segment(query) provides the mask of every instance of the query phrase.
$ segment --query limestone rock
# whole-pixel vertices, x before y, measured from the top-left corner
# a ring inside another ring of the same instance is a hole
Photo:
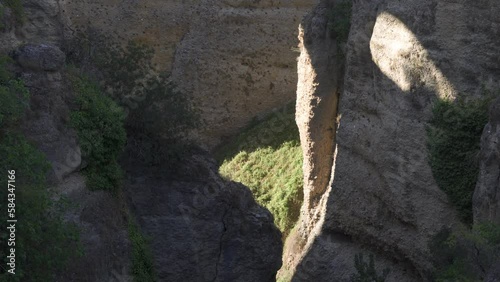
[[[26,43],[39,44],[50,44],[59,46],[63,39],[64,27],[60,18],[60,8],[58,0],[22,0],[23,6],[24,16],[22,20],[18,19],[9,9],[5,9],[5,14],[3,19],[4,27],[0,32],[0,41],[3,43],[0,46],[0,52],[8,52],[17,47]]]
[[[147,174],[131,176],[126,186],[132,207],[145,234],[150,237],[158,279],[162,281],[274,281],[277,270],[280,268],[282,251],[281,234],[274,224],[272,215],[264,208],[256,204],[249,189],[237,183],[224,181],[218,174],[216,162],[203,155],[195,155],[179,163],[179,174],[169,178],[155,178]]]
[[[21,77],[30,93],[30,107],[27,113],[25,122],[23,124],[22,129],[26,136],[37,145],[38,149],[42,151],[51,163],[53,169],[49,178],[52,183],[60,183],[67,176],[80,168],[81,162],[81,151],[77,141],[77,135],[75,131],[68,126],[70,115],[70,104],[74,97],[70,83],[67,77],[63,73],[57,72],[35,71],[37,72],[25,71]]]
[[[17,49],[14,53],[14,58],[23,68],[27,70],[38,71],[57,71],[61,69],[64,65],[66,56],[58,47],[52,45],[42,44],[37,45],[31,44],[27,44]]]
[[[261,117],[293,100],[295,95],[297,28],[302,17],[313,5],[316,0],[273,1],[269,0],[255,1],[228,0],[224,1],[208,0],[185,1],[169,0],[136,1],[86,0],[78,1],[60,0],[64,15],[75,34],[91,27],[122,41],[136,40],[147,44],[155,49],[155,62],[157,68],[171,72],[173,80],[185,94],[193,98],[193,102],[200,111],[201,117],[205,122],[200,131],[194,134],[203,146],[212,148],[224,140],[224,137],[231,137],[248,124],[255,116]]]
[[[358,252],[375,252],[384,255],[378,259],[403,276],[391,278],[387,281],[424,281],[433,268],[427,242],[442,228],[460,224],[453,208],[434,180],[428,160],[426,127],[431,115],[432,103],[436,98],[456,97],[457,93],[464,93],[472,97],[480,94],[482,83],[493,90],[498,88],[500,77],[498,18],[500,7],[496,1],[467,2],[424,0],[377,0],[373,1],[353,1],[352,24],[347,45],[346,69],[336,113],[334,101],[326,108],[335,112],[339,122],[336,134],[316,134],[306,146],[305,159],[312,162],[306,165],[305,175],[315,175],[313,169],[324,172],[318,179],[332,175],[328,187],[318,186],[310,187],[306,183],[322,183],[305,178],[304,198],[319,198],[317,207],[302,214],[299,238],[303,238],[303,255],[294,277],[294,281],[343,281],[349,278],[346,271],[332,273],[340,261],[347,262],[342,266],[354,273],[353,261],[347,258]],[[303,41],[311,41],[303,47],[301,56],[311,56],[310,60],[299,60],[300,68],[309,68],[310,77],[320,77],[326,68],[320,65],[317,69],[309,63],[325,54],[314,52],[331,43],[314,34],[324,28],[326,20],[310,15],[303,26],[318,25],[304,29]],[[319,100],[316,93],[309,94],[310,89],[321,89],[321,84],[329,85],[323,93],[335,93],[336,87],[333,71],[331,80],[310,80],[308,85],[298,85],[298,97],[310,97],[309,104],[314,106]],[[322,119],[315,117],[315,107],[298,114],[297,122],[302,135],[324,126]],[[335,147],[333,164],[330,171],[314,166],[324,166],[326,157],[317,157],[325,151],[317,142],[330,146],[332,135]],[[341,234],[353,242],[349,248],[334,236],[332,240],[319,240],[326,234]],[[316,261],[319,265],[314,273],[308,270]],[[330,70],[335,68],[336,60],[330,60]],[[321,116],[324,111],[320,103],[317,112]],[[332,1],[321,1],[321,5],[331,5]],[[324,252],[329,249],[346,251]],[[311,258],[306,264],[305,258]]]
[[[477,223],[488,221],[500,224],[500,99],[497,99],[490,109],[490,118],[489,123],[485,126],[481,140],[480,165],[480,170],[477,183],[474,194],[473,199],[474,222]]]

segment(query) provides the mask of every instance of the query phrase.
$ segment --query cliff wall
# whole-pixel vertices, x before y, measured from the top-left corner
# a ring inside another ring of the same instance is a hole
[[[297,112],[296,120],[300,130],[305,162],[304,204],[299,231],[286,247],[285,262],[291,265],[298,264],[293,281],[345,281],[354,270],[354,257],[356,253],[371,251],[383,254],[379,260],[380,270],[388,265],[392,270],[387,281],[424,281],[432,269],[428,240],[443,228],[460,225],[455,212],[444,193],[435,183],[429,163],[426,128],[431,117],[433,101],[445,98],[454,99],[460,93],[472,98],[479,96],[483,86],[489,89],[498,89],[500,74],[498,23],[499,4],[495,1],[393,1],[389,0],[367,1],[353,1],[351,26],[345,59],[345,70],[341,81],[337,71],[344,59],[336,57],[331,46],[337,43],[328,30],[328,13],[336,1],[322,1],[302,23]],[[303,250],[303,256],[296,257],[297,250]]]

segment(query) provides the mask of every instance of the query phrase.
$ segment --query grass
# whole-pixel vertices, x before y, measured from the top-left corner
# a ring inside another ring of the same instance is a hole
[[[144,236],[140,231],[138,225],[129,217],[129,225],[128,230],[129,234],[129,238],[132,244],[132,273],[134,277],[134,281],[143,282],[152,282],[156,281],[154,268],[152,254],[148,242]]]
[[[462,98],[458,98],[454,101],[446,100],[438,100],[433,107],[433,114],[428,131],[428,139],[430,158],[430,163],[434,177],[438,185],[447,195],[458,211],[461,218],[465,223],[472,224],[472,198],[476,183],[479,169],[478,155],[480,150],[480,137],[488,119],[488,109],[493,96],[488,94],[482,98],[472,101],[467,101]]]
[[[292,108],[289,104],[285,109],[260,122],[256,122],[233,140],[217,151],[216,155],[221,165],[219,171],[225,178],[242,183],[251,189],[258,203],[269,209],[274,216],[275,223],[286,237],[297,221],[303,197],[302,189],[303,185],[302,160],[302,151],[300,146],[299,135],[294,119],[294,112],[290,110]]]

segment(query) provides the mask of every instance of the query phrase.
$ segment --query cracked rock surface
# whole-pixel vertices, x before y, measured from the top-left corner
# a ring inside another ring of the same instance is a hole
[[[276,272],[281,266],[282,245],[280,231],[275,227],[271,213],[256,203],[249,189],[241,184],[223,180],[217,173],[216,162],[203,155],[195,155],[182,162],[176,176],[154,178],[145,174],[138,176],[130,176],[126,184],[131,206],[144,233],[150,238],[158,279],[164,281],[275,281]]]

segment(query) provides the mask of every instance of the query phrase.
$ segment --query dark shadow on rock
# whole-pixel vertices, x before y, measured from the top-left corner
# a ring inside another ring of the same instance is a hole
[[[249,189],[241,184],[223,180],[218,174],[216,162],[204,153],[190,155],[179,163],[176,174],[167,176],[129,171],[125,185],[130,205],[143,231],[150,239],[156,269],[159,281],[274,281],[277,270],[281,267],[281,255],[282,251],[281,234],[273,222],[273,217],[270,212],[256,203]]]

